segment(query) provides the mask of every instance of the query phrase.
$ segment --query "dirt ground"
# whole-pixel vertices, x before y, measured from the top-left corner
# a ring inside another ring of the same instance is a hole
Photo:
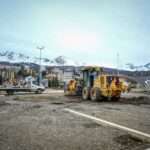
[[[17,95],[9,96],[0,95],[0,150],[86,150],[145,150],[150,148],[150,144],[147,140],[143,140],[139,137],[137,137],[126,132],[112,127],[104,126],[103,124],[99,124],[91,120],[70,113],[64,110],[67,108],[109,121],[134,129],[150,134],[150,97],[146,95],[126,94],[117,102],[108,101],[96,102],[87,101],[83,101],[78,97],[65,97],[61,91],[52,90],[46,93],[40,95],[30,94],[21,94]]]

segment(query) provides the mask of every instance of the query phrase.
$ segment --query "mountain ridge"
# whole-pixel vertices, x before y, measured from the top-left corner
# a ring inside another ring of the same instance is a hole
[[[15,64],[19,63],[34,64],[39,65],[40,63],[40,58],[38,57],[31,57],[22,53],[17,53],[13,51],[9,50],[1,50],[0,53],[0,62],[1,64],[5,62],[6,63]],[[64,56],[60,56],[53,58],[49,58],[43,57],[41,60],[41,64],[44,66],[88,66],[84,63],[80,63],[73,60]],[[131,63],[127,63],[126,66],[128,68],[122,69],[119,70],[136,71],[149,71],[150,69],[150,63],[146,63],[145,65],[135,65]],[[108,68],[113,68],[111,67],[105,67]],[[115,69],[114,67],[113,69]]]

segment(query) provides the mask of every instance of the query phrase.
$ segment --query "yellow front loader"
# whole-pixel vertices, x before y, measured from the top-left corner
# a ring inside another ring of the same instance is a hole
[[[127,87],[126,86],[122,80],[120,80],[119,76],[115,75],[112,75],[104,74],[103,69],[98,67],[84,67],[86,68],[82,69],[83,75],[82,80],[79,80],[75,79],[68,81],[70,82],[66,84],[64,89],[65,95],[75,95],[82,96],[82,99],[85,100],[90,99],[94,101],[98,100],[102,100],[104,98],[110,99],[117,100],[120,98],[122,92],[125,92]]]
[[[78,96],[82,94],[82,80],[80,79],[73,79],[71,80],[67,83],[65,84],[64,88],[64,92],[66,96],[76,96],[77,95]]]
[[[120,79],[118,75],[114,75],[104,74],[102,68],[96,67],[87,67],[82,70],[83,72],[83,81],[84,83],[82,93],[82,98],[85,100],[90,99],[94,101],[98,100],[102,100],[103,98],[117,100],[120,98],[122,92],[125,92],[125,86],[123,81],[120,81]]]

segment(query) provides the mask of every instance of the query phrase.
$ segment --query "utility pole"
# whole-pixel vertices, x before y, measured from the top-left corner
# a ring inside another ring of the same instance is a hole
[[[119,56],[120,58],[118,51],[117,54],[117,75],[119,75],[119,64],[120,62],[119,63],[120,59]]]
[[[39,75],[39,86],[41,84],[42,78],[42,49],[43,51],[45,47],[43,46],[39,47],[36,48],[40,51],[40,62]]]

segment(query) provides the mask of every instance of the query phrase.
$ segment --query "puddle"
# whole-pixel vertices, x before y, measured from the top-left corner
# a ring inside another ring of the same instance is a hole
[[[39,105],[36,105],[32,106],[32,108],[41,108],[43,106]]]
[[[120,108],[116,108],[108,107],[103,107],[110,110],[122,110]]]
[[[60,102],[53,102],[49,104],[60,105],[64,105],[64,103]]]
[[[96,128],[101,127],[101,125],[96,123],[87,123],[82,125],[86,128]]]

